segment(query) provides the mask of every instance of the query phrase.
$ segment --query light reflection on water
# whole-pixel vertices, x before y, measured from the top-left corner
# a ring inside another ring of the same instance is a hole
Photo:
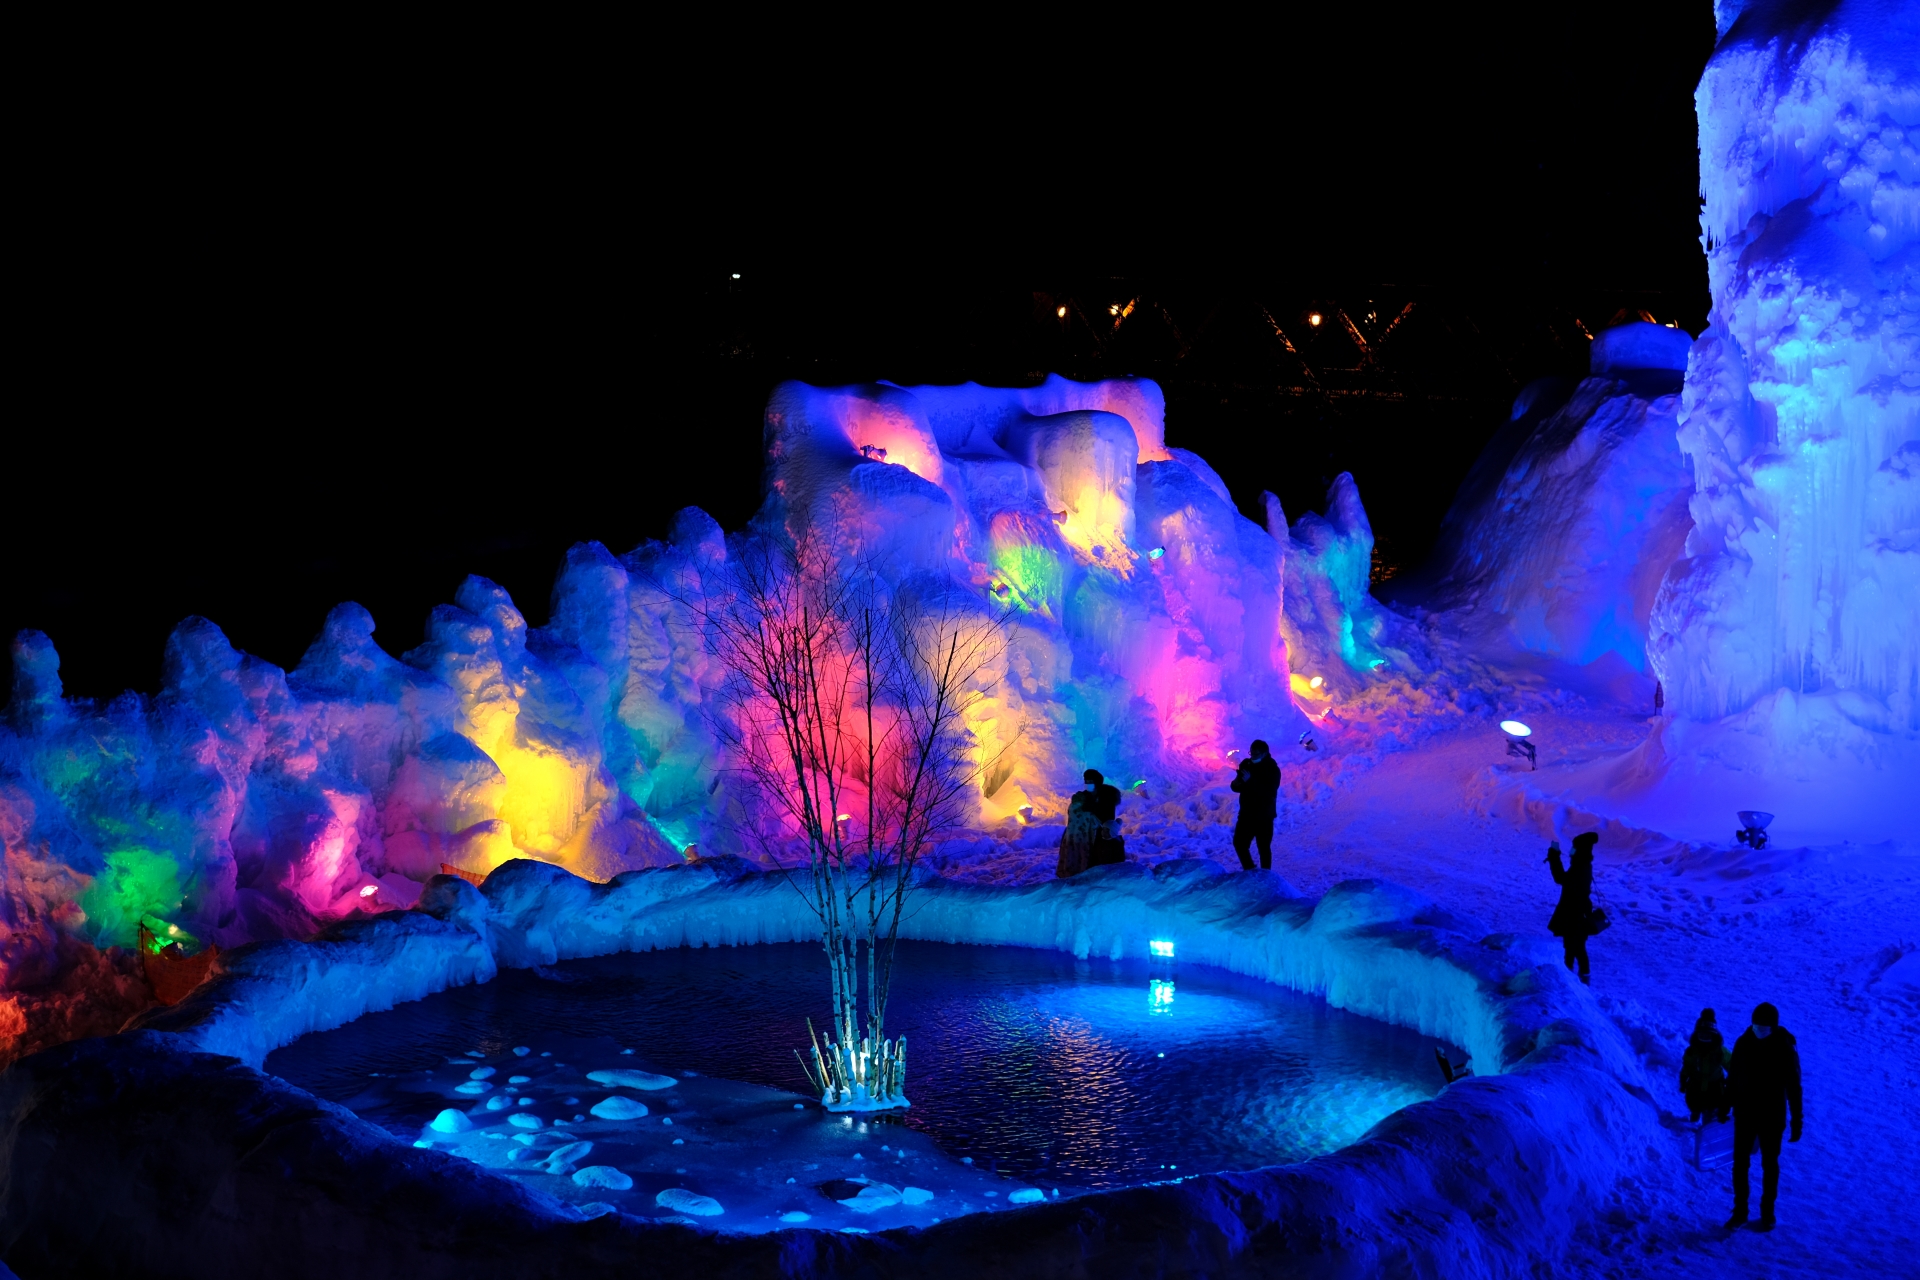
[[[888,1017],[888,1032],[908,1035],[908,1094],[915,1104],[903,1116],[867,1117],[924,1131],[949,1152],[1006,1173],[1068,1187],[1111,1187],[1190,1173],[1298,1161],[1347,1145],[1391,1111],[1429,1096],[1440,1086],[1430,1039],[1328,1007],[1322,1001],[1203,966],[1077,960],[1054,951],[903,942]],[[485,986],[449,991],[299,1042],[274,1054],[268,1068],[323,1096],[345,1101],[373,1070],[392,1072],[439,1065],[452,1052],[532,1042],[543,1032],[612,1036],[656,1069],[684,1070],[805,1092],[793,1049],[807,1043],[806,1017],[824,1023],[826,974],[818,945],[792,944],[610,956],[503,974]]]

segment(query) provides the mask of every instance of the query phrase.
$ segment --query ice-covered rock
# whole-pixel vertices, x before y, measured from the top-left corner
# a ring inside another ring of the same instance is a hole
[[[590,1114],[601,1119],[616,1121],[630,1120],[645,1117],[648,1113],[648,1107],[636,1100],[616,1095],[604,1099],[590,1108]]]
[[[633,1184],[631,1177],[613,1166],[597,1165],[579,1169],[571,1175],[571,1179],[577,1186],[614,1190],[629,1190]]]
[[[929,1203],[934,1197],[933,1192],[920,1188],[909,1186],[901,1189],[901,1202],[907,1205],[912,1206]]]
[[[429,1124],[430,1128],[439,1133],[461,1133],[473,1129],[474,1125],[467,1115],[455,1109],[442,1109]]]
[[[667,1188],[656,1194],[655,1201],[657,1205],[677,1212],[699,1217],[719,1216],[725,1212],[723,1207],[716,1199],[679,1188]]]
[[[1045,1193],[1039,1189],[1030,1187],[1021,1187],[1007,1194],[1009,1204],[1030,1204],[1045,1201]]]
[[[673,1076],[623,1068],[598,1070],[587,1073],[587,1079],[608,1087],[624,1087],[652,1091],[668,1088],[679,1083]]]
[[[508,1117],[508,1123],[516,1127],[531,1130],[541,1129],[544,1125],[544,1121],[538,1116],[522,1112],[518,1112]]]

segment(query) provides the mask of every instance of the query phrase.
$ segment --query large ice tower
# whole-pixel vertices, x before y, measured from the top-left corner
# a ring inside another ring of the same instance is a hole
[[[1675,719],[1666,754],[1715,757],[1729,767],[1810,781],[1821,771],[1905,769],[1907,737],[1920,729],[1920,248],[1920,6],[1855,0],[1850,3],[1719,5],[1722,38],[1697,91],[1705,231],[1713,305],[1709,327],[1694,344],[1679,417],[1679,441],[1694,470],[1693,527],[1682,558],[1667,573],[1651,621],[1648,653]]]
[[[1695,344],[1681,411],[1680,441],[1694,468],[1693,532],[1661,591],[1651,637],[1651,658],[1677,714],[1698,721],[1719,719],[1781,697],[1831,699],[1846,717],[1874,730],[1920,730],[1920,286],[1920,11],[1909,5],[1853,3],[1834,6],[1752,5],[1731,21],[1698,89],[1705,232],[1714,305],[1709,328]]]

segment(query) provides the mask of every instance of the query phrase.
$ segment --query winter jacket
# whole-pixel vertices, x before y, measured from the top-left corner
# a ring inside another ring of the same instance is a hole
[[[1269,756],[1257,760],[1249,759],[1240,764],[1230,788],[1240,794],[1238,823],[1245,824],[1256,822],[1269,823],[1276,817],[1277,793],[1281,780],[1281,770],[1277,763]]]
[[[1562,886],[1560,899],[1549,921],[1550,932],[1558,936],[1587,936],[1590,932],[1589,922],[1592,915],[1591,893],[1593,874],[1591,859],[1576,859],[1571,866],[1562,868],[1560,850],[1550,850],[1551,869],[1554,880]]]
[[[1679,1078],[1680,1088],[1692,1115],[1716,1114],[1725,1107],[1725,1070],[1730,1057],[1724,1045],[1724,1039],[1716,1027],[1709,1025],[1696,1030],[1683,1057]]]
[[[1801,1070],[1795,1037],[1783,1028],[1775,1027],[1766,1038],[1757,1037],[1750,1026],[1735,1042],[1727,1082],[1727,1098],[1738,1120],[1763,1132],[1779,1132],[1785,1128],[1790,1112],[1795,1133],[1799,1132],[1802,1120]]]

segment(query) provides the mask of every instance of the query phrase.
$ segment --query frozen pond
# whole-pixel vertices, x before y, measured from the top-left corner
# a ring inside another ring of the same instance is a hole
[[[826,1009],[825,964],[817,944],[796,944],[624,954],[501,973],[491,984],[450,990],[298,1041],[269,1056],[267,1069],[410,1140],[421,1137],[578,1202],[602,1200],[634,1213],[665,1215],[655,1189],[683,1185],[728,1204],[711,1225],[752,1229],[826,1215],[816,1226],[838,1225],[831,1180],[918,1183],[934,1200],[854,1220],[873,1227],[1004,1206],[1006,1193],[1033,1186],[1059,1194],[1308,1159],[1351,1143],[1391,1111],[1433,1095],[1441,1084],[1430,1037],[1328,1007],[1323,1001],[1205,966],[1083,960],[1049,950],[902,942],[887,1030],[908,1035],[908,1112],[847,1118],[826,1115],[810,1096],[793,1054]],[[625,1196],[573,1183],[531,1165],[563,1139],[596,1143],[576,1164],[620,1167],[636,1184]],[[587,1076],[610,1068],[667,1073],[679,1084],[657,1089],[609,1088]],[[645,1118],[603,1119],[590,1110],[612,1094],[647,1106]],[[469,1113],[475,1130],[444,1134],[423,1127],[446,1107]]]

